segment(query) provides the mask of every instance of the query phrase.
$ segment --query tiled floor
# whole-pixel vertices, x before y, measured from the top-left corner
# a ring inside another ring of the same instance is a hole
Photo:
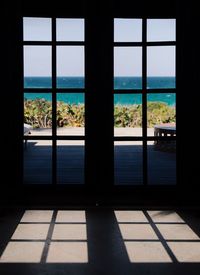
[[[47,263],[88,263],[88,254],[87,243],[85,242],[70,242],[66,243],[56,242],[52,242],[50,245],[47,259]]]
[[[167,242],[168,245],[176,257],[179,262],[195,262],[199,263],[200,261],[200,243],[186,242],[180,242],[182,243],[176,242]]]
[[[48,232],[49,226],[48,224],[19,224],[16,229],[12,237],[13,240],[45,240],[47,236]]]
[[[114,146],[114,173],[115,185],[143,185],[144,181],[143,174],[143,145],[142,141],[115,141]],[[52,142],[49,140],[29,140],[26,150],[24,150],[24,183],[29,184],[52,184]],[[83,184],[84,180],[85,146],[83,141],[57,140],[57,184]],[[148,150],[148,184],[152,185],[176,185],[176,154],[165,150],[157,150],[154,145],[154,141],[148,141],[147,152]],[[133,132],[131,136],[135,136]]]
[[[86,234],[86,225],[82,224],[55,224],[52,236],[52,240],[85,240],[87,239]]]
[[[1,257],[0,262],[1,263],[40,263],[42,253],[44,246],[44,242],[18,242],[13,241],[9,242]]]
[[[132,211],[128,210],[130,211],[115,211],[115,215],[118,222],[148,222],[148,221],[143,212],[141,211]]]
[[[119,229],[120,227],[121,234],[124,240],[147,240],[151,239],[150,240],[158,239],[158,238],[152,227],[148,224],[119,224]]]
[[[184,275],[200,275],[200,215],[198,211],[162,211],[121,209],[97,208],[73,210],[56,210],[52,209],[44,210],[5,210],[0,212],[0,274],[5,275],[43,274],[56,275],[68,274],[85,275],[101,274],[130,275],[134,274],[163,275],[179,274]]]
[[[148,211],[149,216],[150,216],[153,221],[153,222],[166,223],[164,222],[169,223],[184,223],[184,221],[176,212],[172,211],[157,211],[153,210],[155,211]]]
[[[190,227],[186,224],[158,224],[157,227],[164,239],[169,240],[199,240],[199,238]]]
[[[83,222],[84,223],[86,222],[85,211],[58,211],[56,219],[56,222],[64,222],[71,223],[69,222],[79,223]]]
[[[44,211],[38,210],[26,210],[21,220],[21,222],[51,222],[52,217],[53,213],[53,211],[52,210],[48,211],[49,210]]]
[[[125,242],[125,244],[129,258],[130,262],[141,263],[157,263],[173,262],[169,256],[163,246],[160,242]]]

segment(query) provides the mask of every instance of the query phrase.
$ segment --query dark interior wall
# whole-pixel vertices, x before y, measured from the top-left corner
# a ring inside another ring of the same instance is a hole
[[[1,106],[0,110],[1,114],[1,161],[1,197],[4,198],[13,191],[13,187],[19,185],[20,174],[22,163],[20,163],[20,155],[22,150],[19,138],[22,132],[19,122],[23,115],[19,107],[22,99],[19,95],[21,83],[20,60],[19,56],[20,44],[20,22],[19,20],[21,15],[50,16],[77,16],[98,17],[103,22],[105,18],[117,16],[128,17],[148,15],[152,17],[167,16],[175,16],[178,20],[178,62],[177,67],[178,71],[177,112],[177,117],[178,175],[180,186],[180,192],[176,195],[188,197],[191,202],[196,198],[198,202],[197,190],[199,183],[199,137],[198,133],[199,119],[199,83],[200,75],[199,62],[200,58],[199,37],[199,21],[200,17],[197,13],[197,5],[192,2],[178,1],[129,1],[125,0],[121,1],[70,1],[21,1],[4,1],[1,13],[1,87]],[[13,196],[17,193],[14,191]]]
[[[198,11],[197,4],[193,2],[190,3],[183,3],[183,8],[180,9],[180,40],[179,47],[180,57],[179,71],[180,69],[179,82],[179,107],[180,111],[178,116],[180,123],[179,129],[180,157],[180,178],[185,187],[189,189],[194,187],[194,190],[198,190],[199,186],[199,158],[200,154],[199,145],[199,136],[197,132],[199,121],[199,90],[200,68],[199,69],[200,53],[198,28],[200,21],[200,17]]]
[[[19,42],[18,33],[18,20],[17,20],[19,12],[17,7],[19,6],[14,4],[11,6],[9,2],[3,2],[3,9],[1,9],[1,109],[0,107],[2,125],[1,132],[1,143],[2,147],[1,154],[1,189],[6,190],[4,189],[10,185],[15,185],[18,177],[18,171],[19,171],[17,163],[19,163],[19,124],[18,122],[20,117],[19,106],[19,78],[20,76],[18,54],[19,47],[18,40]]]

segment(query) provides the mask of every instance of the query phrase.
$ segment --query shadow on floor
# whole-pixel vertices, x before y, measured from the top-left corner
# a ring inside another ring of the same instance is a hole
[[[91,209],[67,210],[31,210],[2,210],[0,216],[0,274],[7,275],[22,274],[54,274],[58,275],[65,274],[93,274],[113,274],[117,275],[148,274],[152,275],[163,274],[167,275],[176,274],[200,274],[200,242],[199,238],[200,234],[200,217],[199,212],[189,211],[145,211],[132,211],[130,208],[121,210],[119,209],[89,208]],[[42,249],[33,248],[32,244],[43,243]],[[15,244],[14,248],[9,251],[9,245]],[[41,236],[47,230],[46,237]],[[30,245],[30,250],[26,247]]]

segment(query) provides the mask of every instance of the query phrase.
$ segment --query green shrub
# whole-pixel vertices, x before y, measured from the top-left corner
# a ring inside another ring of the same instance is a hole
[[[160,102],[149,102],[147,105],[147,123],[148,127],[152,127],[157,124],[165,123],[169,123],[174,122],[176,121],[175,108],[175,107],[167,105],[167,104]]]
[[[84,105],[82,104],[76,104],[78,105],[72,104],[67,104],[63,102],[59,101],[57,104],[57,126],[60,127],[66,127],[64,126],[73,127],[82,127],[84,126],[85,114]]]
[[[31,100],[25,99],[24,104],[24,122],[28,124],[30,124],[35,128],[50,128],[52,125],[52,111],[51,102],[44,99],[39,99]]]
[[[25,99],[24,104],[24,122],[30,124],[35,128],[48,128],[52,127],[52,102],[44,99],[37,99],[31,100]],[[63,102],[59,101],[57,104],[57,126],[60,127],[66,127],[64,126],[73,127],[80,127],[84,126],[84,105],[82,104],[67,104]]]
[[[24,122],[30,124],[35,128],[48,128],[52,127],[52,102],[44,99],[35,99],[33,100],[25,99],[24,104]],[[69,104],[58,100],[57,107],[57,127],[83,127],[85,119],[85,110],[83,104]],[[115,105],[114,110],[114,127],[142,127],[142,104],[135,104],[133,105]],[[175,114],[175,108],[161,102],[149,102],[147,105],[147,123],[148,127],[152,127],[156,124],[165,123],[175,122],[176,117]]]
[[[117,127],[141,127],[142,123],[142,105],[126,105],[128,106],[122,105],[116,105],[114,109],[114,126]]]

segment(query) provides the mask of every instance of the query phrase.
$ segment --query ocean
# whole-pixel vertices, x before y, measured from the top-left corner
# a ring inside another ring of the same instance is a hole
[[[138,89],[142,91],[142,77],[114,77],[114,89],[134,90]],[[148,77],[147,82],[147,89],[163,89],[175,88],[175,77]],[[57,77],[57,88],[65,88],[70,89],[77,88],[84,88],[84,77]],[[41,88],[50,89],[52,84],[50,77],[24,77],[24,88]],[[114,104],[124,105],[141,104],[142,102],[142,98],[141,94],[114,94]],[[174,106],[176,101],[175,93],[159,93],[157,94],[148,94],[146,99],[150,102],[155,101],[163,102],[169,105]],[[65,94],[63,93],[57,93],[57,100],[72,104],[84,104],[84,94],[76,93]],[[25,98],[28,99],[44,98],[45,99],[51,101],[51,89],[49,93],[25,93]]]

